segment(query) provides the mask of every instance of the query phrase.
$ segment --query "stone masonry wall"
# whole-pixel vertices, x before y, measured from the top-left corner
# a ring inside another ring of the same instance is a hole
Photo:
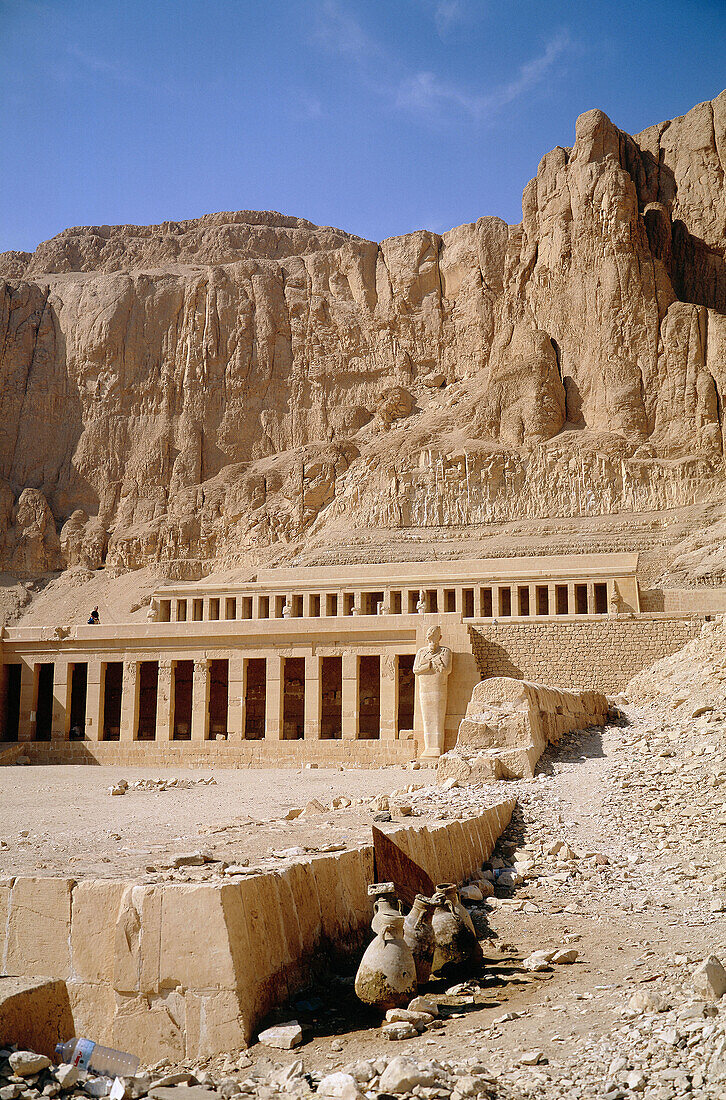
[[[635,674],[658,660],[675,652],[698,634],[704,620],[703,614],[684,617],[647,615],[631,618],[626,616],[564,621],[500,623],[471,627],[472,646],[481,678],[505,676],[576,690],[596,690],[612,693],[622,690]]]
[[[201,1059],[246,1045],[264,1015],[303,988],[324,962],[360,949],[370,934],[371,902],[366,889],[374,880],[373,846],[367,845],[332,854],[299,859],[275,871],[249,875],[224,883],[136,883],[124,880],[35,877],[0,878],[0,973],[31,977],[41,974],[66,982],[76,1035],[91,1035],[99,1042],[136,1054],[143,1061]],[[387,834],[436,881],[462,881],[481,867],[510,820],[515,801],[507,798],[469,819],[392,830]]]

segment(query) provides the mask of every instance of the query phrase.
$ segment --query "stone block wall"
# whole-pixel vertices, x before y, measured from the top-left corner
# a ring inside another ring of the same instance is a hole
[[[368,845],[337,853],[303,859],[278,870],[220,883],[138,884],[121,880],[26,877],[0,879],[0,955],[3,973],[26,977],[44,974],[66,982],[76,1033],[135,1054],[145,1062],[203,1058],[245,1046],[262,1017],[302,988],[323,964],[361,949],[370,934],[371,902],[366,889],[374,880],[373,846]],[[437,881],[462,881],[481,867],[512,816],[513,798],[497,803],[471,819],[395,830],[388,834]]]
[[[470,628],[472,646],[481,678],[502,676],[528,680],[567,689],[597,690],[612,694],[622,690],[633,676],[656,661],[677,651],[700,632],[705,615],[679,617],[662,615],[641,615],[636,617],[622,616],[555,621],[482,624]]]

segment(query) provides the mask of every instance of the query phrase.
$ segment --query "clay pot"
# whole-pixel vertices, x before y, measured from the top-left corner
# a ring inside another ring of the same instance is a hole
[[[435,939],[432,924],[432,920],[435,909],[435,904],[432,899],[427,898],[421,894],[417,894],[413,906],[404,921],[404,938],[412,952],[415,964],[417,981],[419,985],[425,984],[429,979],[432,967],[435,947]]]
[[[387,913],[379,912],[377,935],[364,953],[355,978],[355,993],[364,1003],[376,1006],[385,1011],[391,1008],[406,1006],[415,995],[417,987],[415,962],[410,948],[406,943],[403,936],[404,918],[400,913]]]
[[[433,916],[432,924],[435,941],[435,948],[432,970],[435,974],[446,968],[450,969],[462,966],[475,967],[480,964],[482,957],[481,949],[470,917],[461,903],[457,886],[451,882],[437,885],[433,900],[436,906]]]
[[[395,900],[388,896],[377,898],[374,903],[374,915],[371,924],[372,930],[377,934],[385,927],[390,918],[402,917],[402,915]]]

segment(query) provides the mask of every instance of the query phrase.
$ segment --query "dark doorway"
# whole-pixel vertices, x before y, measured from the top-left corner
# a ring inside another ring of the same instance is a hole
[[[172,739],[177,740],[191,740],[193,677],[193,660],[185,660],[175,662],[174,673],[174,697],[173,728]]]
[[[519,586],[518,591],[519,616],[525,617],[530,615],[530,605],[529,586]]]
[[[549,615],[549,593],[548,586],[545,585],[536,587],[537,611],[537,615]]]
[[[607,591],[607,583],[602,583],[600,584],[595,584],[594,588],[595,614],[606,614],[608,610]]]
[[[110,662],[105,665],[104,676],[104,706],[102,736],[103,741],[120,741],[120,730],[123,678],[123,662]]]
[[[4,667],[4,701],[3,728],[2,737],[5,742],[17,742],[19,733],[20,700],[22,668],[21,664],[9,664]]]
[[[464,589],[462,594],[463,596],[463,617],[468,618],[474,618],[474,589]]]
[[[360,656],[359,663],[359,739],[376,739],[380,737],[380,656]]]
[[[340,739],[342,735],[342,657],[338,656],[322,657],[321,664],[321,684],[322,700],[321,723],[321,739]]]
[[[155,740],[156,734],[158,675],[158,662],[152,661],[140,662],[139,671],[139,712],[137,740]]]
[[[71,681],[71,695],[69,740],[83,740],[85,737],[88,667],[87,663],[79,663],[72,666]]]
[[[36,733],[36,741],[51,741],[51,736],[53,709],[54,664],[42,664],[38,666],[37,678]]]
[[[588,612],[588,605],[587,584],[579,584],[575,586],[575,612],[579,615],[586,615]]]
[[[397,728],[399,733],[403,730],[412,730],[414,723],[414,705],[415,679],[413,671],[414,655],[401,655],[397,657],[398,665],[398,701]]]
[[[218,735],[227,735],[228,705],[228,659],[215,659],[210,662],[209,729],[209,737],[213,740]]]
[[[556,614],[568,614],[569,608],[569,602],[568,585],[557,585],[555,589],[556,609]]]
[[[485,588],[481,590],[480,597],[480,613],[482,617],[493,617],[493,593],[491,588]]]
[[[304,735],[305,679],[305,660],[303,656],[299,658],[284,658],[283,663],[283,739],[301,739]]]
[[[245,700],[245,726],[244,735],[245,739],[261,739],[265,737],[266,691],[266,658],[252,658],[247,661]]]

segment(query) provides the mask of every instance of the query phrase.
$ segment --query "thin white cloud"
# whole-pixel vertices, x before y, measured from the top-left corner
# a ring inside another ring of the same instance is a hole
[[[572,44],[568,31],[562,30],[547,42],[541,54],[522,64],[513,79],[486,91],[474,91],[456,82],[445,80],[431,70],[411,71],[401,59],[364,29],[352,10],[340,0],[319,0],[316,10],[315,39],[329,52],[348,59],[356,68],[362,81],[371,93],[384,97],[394,109],[425,116],[432,121],[441,120],[454,112],[469,116],[476,121],[484,121],[509,104],[523,97],[543,81]],[[470,14],[465,0],[433,0],[433,17],[440,29],[447,29]]]
[[[352,12],[337,0],[322,0],[317,9],[315,31],[316,39],[331,52],[351,57],[360,61],[381,55],[381,49],[377,42],[363,28]]]
[[[434,21],[439,34],[445,34],[450,28],[463,20],[465,16],[466,12],[465,6],[462,0],[437,0],[434,9]]]
[[[70,45],[66,47],[66,52],[76,65],[97,76],[109,79],[125,86],[147,91],[153,90],[155,86],[141,80],[130,70],[124,66],[115,62],[109,61],[98,54],[89,52],[76,45]]]
[[[398,108],[432,115],[439,115],[452,109],[462,111],[479,121],[491,116],[497,111],[525,95],[539,85],[570,46],[569,35],[564,31],[548,42],[540,55],[523,64],[514,79],[485,93],[473,93],[451,82],[442,81],[434,72],[422,71],[406,77],[400,81],[396,93],[395,101]]]

